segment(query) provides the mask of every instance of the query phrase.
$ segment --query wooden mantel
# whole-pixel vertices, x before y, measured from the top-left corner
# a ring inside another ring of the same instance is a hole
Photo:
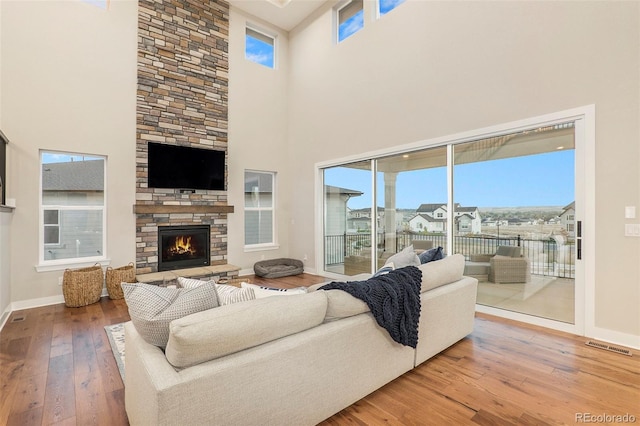
[[[156,214],[179,213],[196,213],[194,214],[203,213],[234,213],[234,206],[230,205],[156,205],[134,204],[133,211],[136,214]]]

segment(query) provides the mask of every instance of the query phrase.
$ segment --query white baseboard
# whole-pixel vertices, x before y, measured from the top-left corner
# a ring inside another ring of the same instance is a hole
[[[9,304],[5,309],[5,310],[0,316],[0,330],[1,332],[8,319],[12,311],[11,310],[11,304]]]
[[[11,313],[15,311],[34,308],[64,303],[64,295],[56,295],[47,297],[26,300],[14,302],[10,304],[0,318],[0,331],[3,328]],[[108,292],[106,288],[102,289],[101,297],[108,296]]]
[[[254,270],[252,269],[241,269],[238,274],[240,277],[249,275],[253,275],[254,274]]]
[[[55,295],[57,296],[52,296],[40,298],[24,300],[11,303],[11,312],[19,310],[28,309],[45,306],[57,304],[64,303],[64,299],[63,295]]]
[[[519,321],[576,335],[583,335],[583,333],[577,331],[576,327],[572,324],[565,323],[527,315],[515,312],[499,309],[488,306],[477,304],[476,311],[500,317]],[[612,344],[640,350],[640,336],[599,328],[593,327],[584,332],[585,339],[593,339]]]
[[[601,328],[594,328],[589,331],[587,337],[616,345],[623,346],[635,349],[640,350],[640,336]]]

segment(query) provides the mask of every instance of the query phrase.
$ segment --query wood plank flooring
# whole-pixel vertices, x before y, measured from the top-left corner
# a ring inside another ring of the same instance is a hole
[[[622,423],[620,416],[631,416],[640,424],[640,351],[632,351],[632,357],[585,346],[584,338],[486,315],[477,314],[473,333],[462,341],[325,421],[321,425],[431,425],[456,424],[505,425],[509,424],[536,425],[576,424],[601,419],[600,423]],[[102,298],[98,303],[80,308],[67,308],[62,304],[14,312],[0,334],[0,425],[128,425],[124,404],[124,388],[103,326],[129,320],[125,301]],[[289,288],[325,281],[322,277],[305,274],[273,280],[267,280],[252,276],[247,278],[253,283]],[[11,322],[22,316],[25,320]]]

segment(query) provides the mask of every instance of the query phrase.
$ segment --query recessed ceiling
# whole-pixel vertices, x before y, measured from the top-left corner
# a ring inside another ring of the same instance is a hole
[[[329,0],[228,0],[229,4],[233,7],[241,10],[263,20],[288,32],[310,15],[317,9]]]

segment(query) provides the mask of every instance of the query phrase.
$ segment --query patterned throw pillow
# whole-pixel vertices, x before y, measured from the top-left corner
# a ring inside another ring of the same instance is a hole
[[[231,285],[217,284],[214,280],[206,281],[181,277],[178,277],[179,284],[184,288],[195,288],[202,285],[215,285],[219,300],[221,306],[244,301],[252,300],[256,299],[253,289],[247,288],[247,289],[236,287]]]
[[[240,286],[244,289],[252,289],[254,293],[256,298],[261,298],[279,295],[284,295],[303,294],[307,293],[307,288],[305,287],[292,288],[288,289],[267,287],[263,286],[256,285],[244,282],[242,282]]]
[[[443,247],[439,246],[436,248],[432,248],[425,251],[420,254],[419,257],[421,264],[424,264],[433,261],[440,260],[444,258]]]
[[[387,262],[384,266],[379,269],[372,277],[376,277],[387,274],[395,269],[395,266],[393,262]]]
[[[178,277],[177,280],[181,287],[186,288],[196,288],[204,284],[211,285],[215,284],[215,281],[213,280],[206,281],[202,280],[182,277]]]
[[[193,289],[185,288],[170,288],[140,283],[121,283],[122,288],[132,322],[140,335],[150,344],[164,348],[169,338],[169,325],[171,321],[194,313],[210,309],[219,306],[218,298],[215,286],[207,286],[203,285]]]
[[[239,302],[253,300],[257,298],[252,288],[241,288],[230,285],[216,284],[216,287],[221,304],[222,305],[226,305]]]

